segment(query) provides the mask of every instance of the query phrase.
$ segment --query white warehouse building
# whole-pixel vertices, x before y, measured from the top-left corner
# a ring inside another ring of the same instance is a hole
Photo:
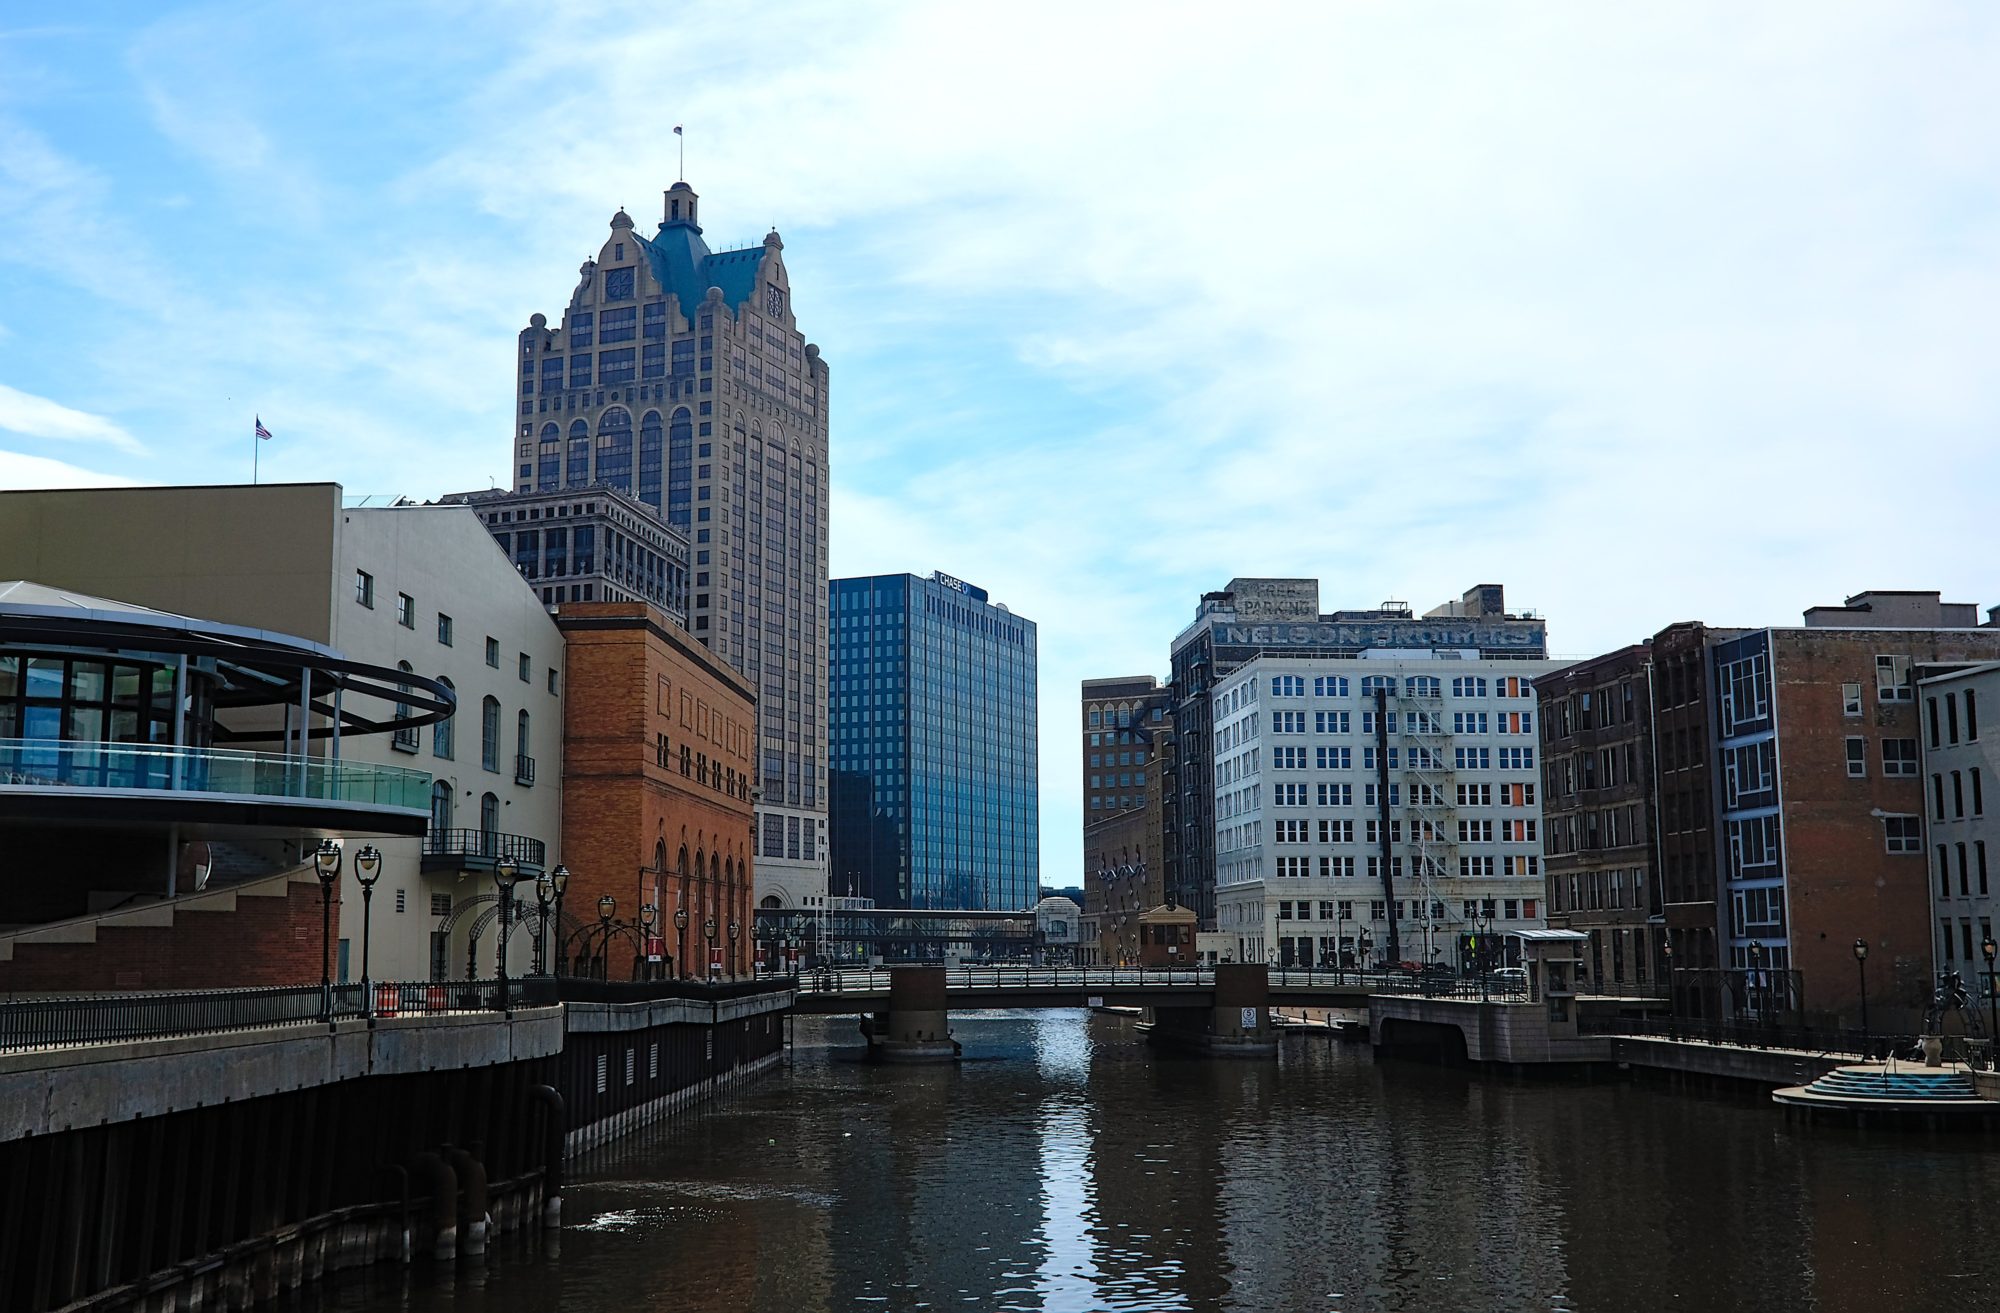
[[[1480,961],[1497,966],[1501,936],[1543,924],[1541,817],[1533,680],[1566,662],[1482,656],[1478,648],[1376,648],[1340,657],[1259,655],[1218,681],[1213,698],[1217,930],[1233,941],[1236,960],[1299,966],[1358,966],[1397,960],[1470,972]],[[1397,935],[1396,956],[1390,957],[1392,916]]]

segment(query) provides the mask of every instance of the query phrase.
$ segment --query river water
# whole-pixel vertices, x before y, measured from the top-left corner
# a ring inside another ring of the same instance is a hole
[[[966,1058],[953,1067],[897,1068],[861,1064],[852,1019],[798,1020],[791,1065],[716,1106],[602,1150],[575,1168],[563,1228],[552,1242],[504,1240],[481,1271],[441,1282],[426,1268],[353,1274],[298,1298],[299,1306],[334,1313],[386,1309],[529,1313],[871,1310],[1260,1310],[1818,1310],[1869,1313],[1993,1306],[2000,1272],[2000,1154],[1993,1139],[1790,1126],[1766,1098],[1681,1093],[1651,1084],[1518,1082],[1373,1057],[1367,1047],[1314,1035],[1287,1035],[1278,1063],[1207,1061],[1152,1053],[1125,1021],[1068,1011],[955,1015]]]

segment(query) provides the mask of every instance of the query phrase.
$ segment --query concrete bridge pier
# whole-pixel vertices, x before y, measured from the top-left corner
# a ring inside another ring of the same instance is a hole
[[[1149,1036],[1154,1043],[1218,1057],[1275,1058],[1278,1040],[1270,1018],[1268,968],[1263,964],[1222,964],[1216,966],[1212,1007],[1155,1007],[1150,1009],[1152,1024]]]
[[[961,1048],[951,1035],[948,1019],[946,970],[942,965],[895,966],[890,972],[888,1011],[863,1020],[863,1031],[874,1059],[895,1062],[954,1061]]]

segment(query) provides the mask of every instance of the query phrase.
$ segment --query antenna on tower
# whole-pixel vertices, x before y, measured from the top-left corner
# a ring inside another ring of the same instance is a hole
[[[679,157],[678,172],[678,180],[685,182],[685,144],[682,124],[675,124],[673,132],[677,139]]]

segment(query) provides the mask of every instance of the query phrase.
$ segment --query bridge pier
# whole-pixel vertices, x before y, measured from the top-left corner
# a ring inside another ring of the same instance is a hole
[[[863,1021],[863,1028],[873,1059],[895,1062],[923,1062],[956,1060],[960,1046],[952,1037],[948,1023],[947,978],[944,966],[911,965],[894,967],[889,974],[889,997],[887,1010]]]
[[[1275,1058],[1278,1043],[1270,1018],[1268,968],[1263,964],[1223,964],[1215,966],[1213,1005],[1208,1007],[1152,1007],[1149,1037],[1154,1043],[1218,1057]]]

